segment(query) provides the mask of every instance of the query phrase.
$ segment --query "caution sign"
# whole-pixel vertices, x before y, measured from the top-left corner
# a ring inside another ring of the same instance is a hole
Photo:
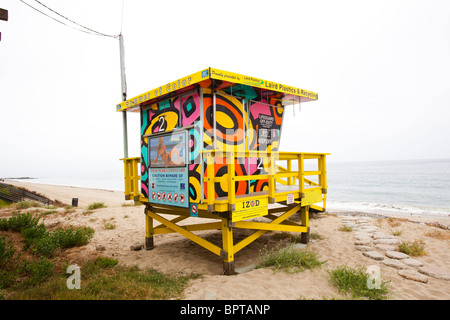
[[[235,222],[249,219],[261,216],[268,215],[268,198],[262,198],[260,199],[237,201],[235,204],[235,210],[232,215],[232,221]]]
[[[190,206],[190,215],[196,217],[198,217],[198,204],[194,203],[193,202]]]

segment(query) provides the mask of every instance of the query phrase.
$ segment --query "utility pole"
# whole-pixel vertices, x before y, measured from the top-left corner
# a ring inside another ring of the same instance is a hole
[[[8,10],[2,9],[0,7],[0,20],[7,21],[8,21]],[[0,42],[1,40],[1,31],[0,33]]]
[[[127,95],[127,91],[125,73],[124,47],[123,36],[122,34],[119,34],[120,57],[121,77],[121,85],[122,97],[122,101],[126,101]],[[127,117],[126,110],[122,111],[123,117],[123,136],[124,154],[124,158],[128,158],[128,147],[127,126]]]

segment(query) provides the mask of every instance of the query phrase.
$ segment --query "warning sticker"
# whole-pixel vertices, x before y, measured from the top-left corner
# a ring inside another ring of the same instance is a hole
[[[235,204],[235,211],[233,212],[232,219],[233,222],[245,220],[261,216],[268,215],[268,198],[262,198],[260,199],[251,200],[237,201]]]

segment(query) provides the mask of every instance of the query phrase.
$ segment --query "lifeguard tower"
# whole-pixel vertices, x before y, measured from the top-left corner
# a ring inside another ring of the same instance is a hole
[[[176,232],[186,237],[220,257],[223,261],[223,273],[229,275],[234,273],[234,255],[268,231],[300,232],[303,243],[309,242],[309,209],[324,211],[327,205],[326,153],[280,152],[279,148],[283,121],[288,108],[298,104],[318,99],[317,93],[256,78],[212,68],[208,68],[163,85],[117,105],[116,110],[122,112],[140,112],[141,126],[141,156],[133,158],[124,158],[125,186],[125,199],[138,201],[145,204],[145,249],[154,248],[154,237],[159,234]],[[194,233],[203,230],[222,230],[222,246],[216,245]],[[233,232],[235,228],[254,229],[253,233],[236,244],[233,240]],[[185,225],[181,226],[176,223],[191,217],[209,218],[212,222]],[[301,217],[299,223],[288,219],[298,211]],[[312,161],[313,170],[305,171],[305,164]],[[170,221],[161,215],[175,215]],[[160,222],[158,226],[153,225],[154,220]]]

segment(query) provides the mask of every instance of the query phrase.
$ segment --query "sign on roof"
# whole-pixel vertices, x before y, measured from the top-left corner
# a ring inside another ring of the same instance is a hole
[[[280,83],[265,80],[258,78],[247,76],[236,73],[221,70],[213,68],[208,68],[203,70],[161,86],[120,103],[117,106],[117,111],[123,111],[129,109],[135,109],[141,104],[168,94],[178,90],[184,89],[197,83],[211,79],[221,80],[232,83],[236,83],[273,91],[306,98],[310,100],[318,100],[318,94],[314,92],[290,86],[284,85]]]

